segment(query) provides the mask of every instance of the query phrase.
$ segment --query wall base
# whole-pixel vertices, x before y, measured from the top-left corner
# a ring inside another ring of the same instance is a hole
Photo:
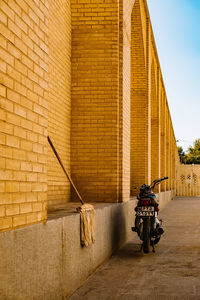
[[[103,203],[95,205],[95,231],[96,241],[90,248],[82,248],[80,244],[80,215],[76,213],[69,213],[65,216],[55,218],[49,221],[45,224],[39,224],[3,233],[0,234],[0,255],[1,259],[0,270],[0,299],[30,300],[33,299],[57,300],[65,298],[76,290],[95,270],[99,266],[110,257],[113,252],[133,236],[131,229],[134,223],[134,209],[136,202],[135,198],[125,203],[113,204],[105,204]],[[168,191],[159,194],[160,202],[161,209],[172,199],[172,191]]]

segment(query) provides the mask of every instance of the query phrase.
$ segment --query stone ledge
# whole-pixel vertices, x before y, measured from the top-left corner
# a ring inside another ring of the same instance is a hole
[[[111,256],[113,252],[134,235],[130,229],[134,223],[134,208],[136,203],[135,199],[124,203],[101,203],[95,204],[95,233],[96,241],[91,247],[85,248],[81,247],[80,242],[80,218],[79,214],[64,210],[57,211],[57,213],[51,215],[45,224],[42,223],[6,232],[0,234],[0,255],[1,259],[0,270],[0,299],[21,299],[26,300],[35,299],[56,300],[63,299],[72,293],[106,260]],[[171,190],[160,195],[164,206],[171,197]]]

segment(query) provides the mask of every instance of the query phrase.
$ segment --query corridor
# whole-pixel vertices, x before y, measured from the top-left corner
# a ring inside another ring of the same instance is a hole
[[[111,259],[98,269],[81,288],[80,288],[68,299],[73,300],[85,299],[83,300],[103,300],[112,299],[127,300],[138,299],[145,300],[164,299],[168,300],[175,299],[200,299],[200,201],[200,197],[176,198],[160,213],[159,217],[163,219],[163,225],[165,232],[160,242],[156,247],[156,253],[144,254],[139,252],[140,242],[135,233],[133,233],[133,238],[111,257]]]

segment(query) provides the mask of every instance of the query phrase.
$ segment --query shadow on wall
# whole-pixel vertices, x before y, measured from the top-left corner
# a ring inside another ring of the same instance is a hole
[[[119,204],[121,206],[120,209],[116,207],[113,209],[112,213],[111,232],[111,238],[112,248],[113,250],[118,249],[121,245],[127,241],[127,235],[126,231],[127,225],[126,219],[125,217],[126,213],[125,209],[123,205]]]

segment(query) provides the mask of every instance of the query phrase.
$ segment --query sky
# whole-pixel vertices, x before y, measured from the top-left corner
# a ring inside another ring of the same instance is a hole
[[[192,146],[195,139],[200,138],[200,0],[147,0],[152,25],[158,53],[160,63],[168,100],[174,131],[178,146],[182,146],[185,152],[190,145]]]

